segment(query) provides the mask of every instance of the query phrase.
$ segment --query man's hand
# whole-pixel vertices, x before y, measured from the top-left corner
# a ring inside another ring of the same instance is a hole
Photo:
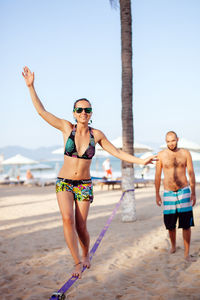
[[[162,200],[160,196],[161,195],[156,195],[156,202],[158,206],[161,206],[162,202]]]
[[[196,203],[196,195],[192,194],[191,195],[192,206],[194,206]]]

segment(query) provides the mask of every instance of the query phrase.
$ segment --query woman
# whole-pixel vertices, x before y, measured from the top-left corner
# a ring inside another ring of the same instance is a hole
[[[58,129],[62,132],[65,146],[64,151],[64,163],[58,175],[56,186],[56,191],[58,203],[62,217],[65,240],[70,250],[75,263],[72,275],[81,278],[81,273],[83,266],[90,267],[89,250],[90,238],[87,229],[87,220],[90,204],[93,200],[93,190],[90,172],[90,167],[92,159],[95,153],[95,144],[99,143],[103,149],[119,159],[132,163],[143,164],[145,165],[152,162],[156,156],[152,156],[144,160],[133,156],[122,151],[114,147],[107,139],[103,133],[99,130],[89,127],[88,124],[92,115],[92,108],[88,99],[79,99],[74,104],[73,114],[78,125],[74,125],[68,121],[57,117],[45,110],[45,109],[38,97],[34,88],[34,74],[26,66],[22,73],[29,91],[34,106],[39,115],[52,126]],[[80,257],[78,247],[78,239],[82,250],[82,260]],[[75,204],[75,217],[73,208]]]

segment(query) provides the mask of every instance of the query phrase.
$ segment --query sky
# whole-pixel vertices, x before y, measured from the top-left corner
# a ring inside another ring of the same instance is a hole
[[[92,126],[103,131],[111,141],[121,135],[121,58],[120,11],[111,7],[109,0],[41,0],[0,0],[0,80],[1,84],[0,93],[1,108],[0,113],[0,147],[15,145],[31,148],[46,146],[62,145],[63,141],[62,134],[39,117],[32,105],[28,90],[21,74],[23,68],[26,64],[35,74],[35,88],[40,99],[47,110],[59,117],[73,122],[72,110],[74,101],[79,98],[88,98],[92,103],[93,109]],[[135,141],[148,144],[154,143],[163,144],[165,133],[169,130],[175,130],[179,137],[183,137],[200,144],[199,118],[200,106],[200,41],[199,37],[200,27],[200,0],[133,0],[132,5],[133,57],[133,108]]]

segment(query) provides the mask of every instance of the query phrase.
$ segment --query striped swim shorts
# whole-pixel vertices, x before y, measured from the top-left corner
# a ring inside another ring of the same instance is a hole
[[[72,192],[74,196],[74,200],[81,201],[90,201],[91,204],[93,201],[93,186],[92,181],[91,179],[85,180],[74,180],[62,178],[58,177],[56,183],[56,193],[63,191],[65,191]]]
[[[179,228],[187,229],[194,225],[193,214],[192,207],[191,194],[189,186],[183,188],[176,191],[164,191],[163,196],[163,202],[164,208],[163,212],[164,216],[164,222],[167,230],[172,230],[176,228],[176,223],[178,218],[179,222]]]

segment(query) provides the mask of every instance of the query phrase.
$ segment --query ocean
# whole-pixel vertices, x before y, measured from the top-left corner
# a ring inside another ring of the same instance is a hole
[[[35,178],[39,177],[42,178],[53,178],[57,177],[57,175],[63,163],[63,159],[59,160],[52,160],[40,161],[44,165],[51,166],[51,169],[47,170],[46,169],[42,170],[30,170]],[[94,157],[92,161],[91,168],[91,177],[101,177],[106,176],[102,166],[103,162],[106,158],[104,157]],[[135,174],[135,178],[141,178],[143,173],[143,178],[148,179],[154,179],[155,173],[155,167],[152,165],[150,165],[143,170],[143,166],[136,165],[134,166]],[[113,178],[121,177],[121,161],[115,157],[109,156],[110,161],[112,168]],[[200,161],[194,161],[193,164],[196,178],[196,182],[200,182]],[[13,176],[12,172],[16,172],[12,166],[4,166],[4,169],[0,176],[1,178],[7,174],[11,177]],[[26,167],[20,167],[20,177],[22,180],[26,178]],[[19,173],[19,170],[16,171]]]

